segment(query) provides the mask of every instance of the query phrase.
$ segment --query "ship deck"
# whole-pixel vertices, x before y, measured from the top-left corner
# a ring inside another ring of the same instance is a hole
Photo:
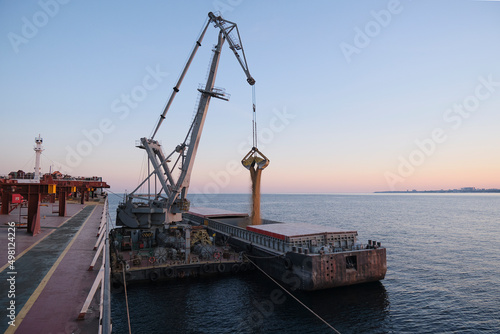
[[[99,270],[88,271],[89,266],[95,254],[93,249],[97,239],[96,236],[104,206],[98,203],[89,202],[85,204],[67,204],[67,217],[59,217],[57,213],[53,213],[52,203],[41,207],[41,232],[34,236],[27,233],[26,228],[16,228],[15,235],[16,257],[13,270],[9,266],[7,255],[8,253],[9,233],[8,222],[19,222],[19,218],[23,219],[17,208],[8,215],[0,215],[0,249],[2,256],[0,260],[0,291],[4,292],[0,297],[3,319],[0,323],[0,332],[11,333],[54,333],[97,332],[99,317],[98,301],[92,300],[91,308],[98,311],[87,315],[84,320],[77,320],[80,312]],[[9,325],[8,310],[5,308],[15,301],[15,326]],[[14,287],[6,280],[15,277],[15,296],[8,296],[7,292]],[[99,268],[101,259],[95,266]]]

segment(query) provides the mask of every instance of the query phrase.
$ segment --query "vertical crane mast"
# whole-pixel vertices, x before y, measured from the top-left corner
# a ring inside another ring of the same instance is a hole
[[[203,127],[206,117],[209,104],[211,97],[221,97],[218,92],[213,91],[216,76],[219,63],[222,45],[226,39],[220,31],[218,38],[218,43],[214,49],[214,53],[211,64],[207,81],[204,90],[199,90],[201,94],[201,98],[198,107],[190,139],[188,150],[181,175],[176,186],[177,189],[181,189],[183,199],[187,193],[190,182],[191,173],[194,165],[195,158],[199,144]]]
[[[123,206],[118,208],[117,222],[119,219],[122,225],[133,227],[151,227],[160,217],[152,217],[161,210],[165,224],[182,221],[182,212],[189,210],[189,202],[186,197],[190,182],[191,175],[210,101],[212,97],[228,100],[223,90],[214,88],[214,84],[219,63],[221,50],[225,40],[236,57],[245,74],[250,85],[254,85],[255,81],[250,74],[236,23],[226,20],[209,12],[208,17],[208,22],[204,27],[177,82],[154,130],[150,138],[141,138],[139,147],[145,149],[154,171],[127,197],[127,201]],[[203,89],[197,89],[201,94],[195,117],[183,142],[178,146],[166,157],[159,142],[154,139],[176,95],[180,90],[180,86],[189,67],[201,43],[207,29],[211,23],[219,30],[218,43],[214,48],[208,77]],[[139,217],[138,212],[137,206],[132,203],[133,198],[145,199],[135,194],[141,187],[154,174],[160,183],[161,188],[152,201],[148,195],[150,209],[147,217]],[[176,178],[173,171],[180,168],[180,173]],[[171,167],[169,163],[177,157],[175,162]],[[167,196],[161,196],[162,191]]]

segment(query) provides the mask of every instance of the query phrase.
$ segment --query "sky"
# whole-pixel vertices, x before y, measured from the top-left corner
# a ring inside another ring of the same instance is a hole
[[[226,0],[192,1],[85,1],[51,0],[29,1],[0,0],[0,176],[18,170],[32,171],[34,167],[34,138],[40,133],[44,141],[42,173],[56,170],[76,176],[102,176],[114,192],[131,191],[144,179],[147,168],[145,151],[135,147],[136,140],[150,136],[210,12],[219,12],[225,19],[237,23],[250,71],[255,80],[259,149],[272,161],[262,174],[262,193],[335,193],[417,189],[500,188],[500,19],[500,1],[430,0],[340,1],[272,1]],[[232,96],[229,102],[215,99],[211,101],[192,175],[190,193],[250,193],[250,174],[239,163],[252,146],[252,88],[227,44],[223,48],[215,85],[224,88]],[[212,47],[216,44],[218,31],[211,25],[157,136],[167,153],[183,141],[194,113],[198,85],[205,80]]]

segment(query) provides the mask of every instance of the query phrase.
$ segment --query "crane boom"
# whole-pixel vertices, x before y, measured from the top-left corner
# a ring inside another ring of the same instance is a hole
[[[212,21],[220,30],[228,42],[230,48],[233,52],[247,77],[247,81],[250,85],[254,85],[255,81],[249,72],[248,65],[246,61],[246,58],[236,23],[234,23],[224,19],[220,16],[216,16],[211,12],[208,13],[209,19],[195,44],[188,60],[176,84],[173,88],[173,90],[155,129],[151,137],[153,139],[162,123],[176,95],[179,91],[180,86],[189,67],[197,51],[200,46],[209,25]],[[235,29],[237,36],[237,41],[230,34]],[[238,51],[241,50],[243,61]]]
[[[207,29],[210,23],[209,19],[198,39],[195,44],[188,60],[176,84],[173,88],[171,95],[165,107],[163,112],[160,116],[158,123],[151,137],[153,139],[162,123],[176,95],[179,91],[180,86],[189,67],[197,51],[200,46]]]
[[[190,182],[191,175],[210,101],[212,97],[227,100],[222,90],[214,88],[214,84],[219,63],[222,46],[226,40],[243,70],[250,85],[254,85],[255,81],[249,71],[238,29],[236,24],[210,12],[208,22],[204,27],[177,82],[150,138],[141,138],[139,147],[145,149],[154,170],[131,194],[127,195],[127,202],[118,207],[117,224],[135,228],[148,228],[162,221],[162,225],[182,221],[182,212],[189,210],[189,202],[186,198]],[[154,139],[177,93],[191,63],[211,22],[219,29],[218,42],[214,48],[207,80],[203,88],[198,89],[200,97],[195,116],[185,140],[174,149],[168,156],[164,155],[160,143]],[[156,175],[161,187],[160,191],[155,193],[154,200],[148,195],[148,210],[133,203],[134,198],[145,200],[145,198],[134,194],[152,175]],[[168,165],[175,154],[177,159],[173,166]],[[174,173],[174,168],[179,168],[180,172],[176,180]],[[162,192],[167,196],[161,196]]]
[[[220,16],[216,16],[211,12],[207,15],[209,15],[210,19],[221,31],[228,42],[230,48],[235,55],[243,70],[247,77],[247,81],[250,85],[254,85],[255,81],[251,75],[249,71],[247,62],[243,47],[241,41],[238,29],[236,23],[234,23],[224,19]],[[237,35],[237,40],[231,33],[235,30]],[[239,53],[238,50],[241,50],[242,58]]]

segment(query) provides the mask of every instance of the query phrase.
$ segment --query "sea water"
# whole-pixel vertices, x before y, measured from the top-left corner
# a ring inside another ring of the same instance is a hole
[[[358,239],[365,244],[368,239],[379,241],[387,250],[387,274],[385,279],[378,282],[311,292],[290,291],[301,301],[341,333],[500,333],[500,194],[362,194],[276,195],[262,194],[261,214],[263,218],[285,222],[304,222],[358,231]],[[200,278],[150,284],[132,284],[127,287],[132,333],[327,333],[333,331],[320,320],[258,271],[217,278]],[[251,211],[251,195],[191,195],[192,206],[206,206],[247,213]],[[128,333],[124,292],[120,291],[112,294],[113,333]],[[113,217],[119,197],[110,195],[110,210]]]

